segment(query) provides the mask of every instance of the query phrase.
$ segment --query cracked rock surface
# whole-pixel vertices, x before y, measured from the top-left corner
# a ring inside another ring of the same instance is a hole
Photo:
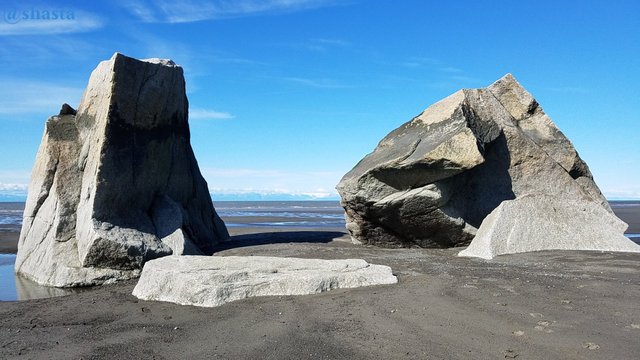
[[[388,247],[448,247],[469,245],[486,217],[504,201],[537,194],[553,197],[557,202],[588,203],[602,209],[602,224],[617,224],[612,228],[621,236],[627,226],[613,215],[606,200],[596,185],[586,163],[581,159],[573,146],[545,113],[537,102],[516,80],[510,73],[486,88],[461,90],[434,104],[418,116],[394,130],[381,140],[377,147],[344,176],[337,186],[346,215],[347,229],[355,242]]]
[[[229,302],[257,296],[274,296],[315,294],[339,288],[352,288],[375,285],[394,284],[398,282],[389,266],[369,264],[365,260],[359,259],[332,260],[255,256],[170,256],[148,262],[144,268],[141,277],[133,291],[133,295],[144,300],[155,300],[187,305],[210,307],[219,306]]]
[[[172,254],[212,254],[214,244],[228,238],[227,228],[216,213],[190,144],[188,105],[182,68],[171,61],[158,59],[138,60],[117,53],[109,60],[101,62],[91,75],[77,112],[65,104],[59,114],[48,119],[33,170],[19,243],[15,268],[17,273],[41,284],[60,287],[95,285],[138,276],[143,265],[148,260]]]

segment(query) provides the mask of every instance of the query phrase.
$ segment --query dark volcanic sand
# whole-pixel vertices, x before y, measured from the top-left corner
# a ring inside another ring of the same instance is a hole
[[[640,255],[578,252],[551,252],[502,257],[492,262],[454,257],[459,249],[437,250],[408,249],[394,250],[359,247],[343,241],[323,242],[247,246],[222,251],[219,255],[239,255],[243,254],[331,258],[361,257],[371,262],[390,265],[399,277],[397,285],[333,291],[314,296],[253,298],[214,308],[201,308],[138,300],[130,295],[135,281],[100,288],[71,296],[11,303],[0,303],[0,358],[121,359],[137,358],[180,359],[226,358],[235,359],[292,359],[311,358],[394,359],[398,358],[471,359],[517,358],[522,359],[635,359],[640,351],[640,282]]]
[[[458,249],[380,249],[350,244],[342,229],[258,228],[231,228],[235,240],[219,247],[218,255],[264,255],[317,258],[363,258],[369,262],[390,265],[399,279],[397,285],[333,291],[313,296],[252,298],[215,308],[199,308],[165,303],[140,301],[130,295],[136,281],[101,287],[69,296],[0,304],[0,359],[23,358],[46,359],[211,359],[299,359],[303,358],[356,359],[636,359],[640,351],[640,254],[580,252],[545,252],[504,256],[491,261],[455,257]],[[637,208],[631,215],[636,220],[640,214]]]

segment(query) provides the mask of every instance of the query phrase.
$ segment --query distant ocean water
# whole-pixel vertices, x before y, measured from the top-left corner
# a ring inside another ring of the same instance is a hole
[[[239,227],[298,227],[303,228],[344,227],[345,223],[343,210],[340,206],[338,201],[219,201],[214,203],[217,212],[224,220],[228,228]]]
[[[339,227],[344,226],[344,215],[338,201],[217,201],[214,205],[218,214],[223,217],[228,227],[275,227],[279,226],[294,227]],[[0,230],[13,230],[21,226],[24,207],[24,203],[0,203]]]
[[[345,227],[344,213],[338,201],[216,201],[214,205],[218,214],[222,217],[229,228],[238,227],[293,227],[306,228]],[[24,203],[8,202],[0,202],[0,231],[19,231],[21,225],[24,208]],[[611,207],[617,212],[623,212],[637,209],[640,215],[640,201],[611,201]],[[630,238],[640,238],[640,231],[626,234]]]
[[[11,231],[21,226],[24,209],[24,203],[16,203],[10,202],[6,203],[0,202],[0,231]]]

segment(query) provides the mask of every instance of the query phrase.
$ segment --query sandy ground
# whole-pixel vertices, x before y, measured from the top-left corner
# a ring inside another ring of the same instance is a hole
[[[0,231],[0,254],[15,254],[17,251],[17,246],[19,235],[20,228],[13,231]]]
[[[101,287],[69,296],[0,304],[0,359],[288,359],[569,359],[636,359],[640,353],[640,254],[619,254],[584,252],[548,252],[503,256],[491,261],[455,257],[458,249],[383,249],[352,245],[340,228],[311,231],[261,229],[261,234],[249,229],[234,228],[234,241],[221,245],[216,255],[264,255],[317,258],[363,258],[369,262],[390,265],[400,280],[396,285],[333,291],[313,296],[252,298],[213,308],[201,308],[138,300],[130,294],[136,281]]]

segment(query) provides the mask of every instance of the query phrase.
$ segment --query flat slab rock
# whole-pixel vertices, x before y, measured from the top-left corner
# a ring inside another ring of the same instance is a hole
[[[398,283],[389,266],[370,264],[360,259],[332,260],[252,256],[170,256],[146,262],[139,281],[132,294],[140,299],[172,302],[177,304],[210,307],[219,306],[229,302],[257,296],[275,296],[315,294],[339,288],[349,288]]]

